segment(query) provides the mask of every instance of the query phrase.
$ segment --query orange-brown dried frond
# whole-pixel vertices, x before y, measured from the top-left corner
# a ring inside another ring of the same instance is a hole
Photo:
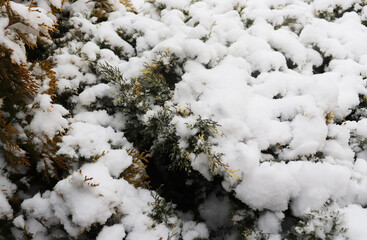
[[[95,4],[95,7],[92,12],[92,15],[96,17],[101,20],[106,20],[108,17],[109,13],[114,11],[115,9],[113,5],[107,0],[94,0]]]
[[[60,8],[53,5],[50,5],[52,12],[54,15],[59,12],[63,10],[63,5],[61,4]],[[68,1],[69,0],[61,0],[62,3],[64,3]]]
[[[147,165],[145,164],[149,162],[148,158],[152,157],[151,156],[150,154],[146,154],[145,152],[140,153],[138,150],[134,149],[127,149],[127,153],[132,157],[132,163],[128,168],[124,170],[120,177],[124,178],[124,179],[137,188],[139,187],[144,188],[150,188],[150,181],[148,181],[149,176],[147,175],[146,170]]]
[[[85,176],[81,170],[80,170],[78,171],[80,175],[84,176],[84,181],[88,186],[95,187],[99,186],[99,183],[95,183],[87,182],[93,180],[93,177],[88,177],[86,174]]]
[[[104,151],[100,154],[96,154],[98,155],[93,156],[93,162],[97,162],[99,158],[102,158],[100,157],[105,156],[106,152]]]
[[[136,10],[131,2],[131,0],[120,0],[120,1],[126,8],[126,9],[128,12],[137,13],[137,10]]]
[[[34,4],[34,0],[31,0],[31,2],[28,8],[28,11],[30,11],[32,7],[36,7],[38,5]]]
[[[0,52],[2,53],[2,57],[0,59],[0,86],[1,84],[0,93],[0,97],[8,96],[6,98],[14,103],[23,102],[26,98],[31,98],[36,95],[39,88],[39,86],[35,80],[31,77],[29,72],[25,64],[16,64],[11,61],[11,54],[13,50],[5,48],[4,46],[0,46]]]
[[[29,157],[27,156],[18,156],[15,154],[13,152],[4,150],[3,154],[5,160],[10,167],[14,169],[18,169],[20,165],[21,166],[30,166]]]
[[[94,8],[92,12],[92,15],[96,17],[97,17],[97,19],[103,20],[108,18],[108,12],[107,12],[101,7],[96,7],[98,8]]]
[[[53,68],[56,64],[50,60],[45,60],[38,63],[43,71],[42,74],[41,79],[43,82],[46,78],[46,77],[50,80],[48,84],[49,85],[49,89],[45,92],[50,95],[53,100],[55,99],[56,95],[56,90],[58,90],[59,89],[57,84],[59,80],[56,77],[56,72],[52,70]]]
[[[138,150],[130,148],[131,149],[127,149],[127,153],[131,156],[134,158],[132,159],[137,159],[141,161],[145,161],[143,162],[147,163],[150,161],[147,159],[151,157],[151,154],[147,154],[144,152],[140,153]]]

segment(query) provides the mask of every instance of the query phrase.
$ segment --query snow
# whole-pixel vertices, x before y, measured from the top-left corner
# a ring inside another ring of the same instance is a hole
[[[346,193],[350,177],[350,171],[345,167],[339,166],[335,166],[325,163],[297,162],[291,162],[287,164],[283,163],[263,163],[250,174],[245,177],[235,190],[238,198],[248,204],[253,208],[258,209],[267,209],[275,211],[283,211],[288,209],[288,203],[292,198],[292,210],[296,216],[302,215],[308,208],[315,209],[321,208],[328,199],[340,197]]]
[[[13,215],[13,211],[8,201],[2,192],[0,195],[0,208],[1,218],[11,218]]]
[[[118,206],[117,196],[110,193],[115,189],[111,188],[114,185],[109,186],[105,183],[113,182],[106,167],[101,164],[98,164],[98,169],[96,165],[87,165],[78,172],[72,174],[70,178],[64,181],[59,182],[55,187],[55,191],[63,196],[65,203],[64,203],[68,208],[72,217],[72,222],[80,226],[85,227],[89,226],[96,221],[103,224],[113,213],[113,207]],[[86,182],[85,178],[94,178],[91,180]],[[91,184],[100,184],[95,187]],[[110,204],[105,204],[106,200]],[[100,196],[97,198],[94,196]]]
[[[104,96],[109,96],[110,94],[111,87],[106,84],[99,84],[92,87],[85,89],[81,94],[80,92],[79,99],[80,103],[87,106],[96,101],[97,98],[101,98]]]
[[[0,196],[0,219],[11,219],[13,216],[13,210],[10,204],[9,205],[9,200],[13,195],[15,192],[17,188],[15,184],[11,183],[8,179],[3,176],[0,176],[0,191],[1,189]]]
[[[18,228],[24,229],[25,223],[23,216],[24,215],[21,215],[19,216],[15,218],[14,218],[13,222],[14,226],[16,226]]]
[[[113,116],[108,115],[107,111],[105,110],[98,110],[100,111],[86,112],[81,112],[77,114],[74,116],[74,120],[77,122],[86,122],[95,125],[100,125],[106,127],[107,127],[113,124],[114,119]]]
[[[63,137],[63,142],[57,154],[64,154],[68,155],[72,157],[82,156],[87,158],[102,154],[102,152],[106,152],[112,149],[112,146],[121,146],[126,144],[126,140],[121,132],[115,132],[111,126],[106,127],[106,128],[99,125],[95,125],[90,123],[78,122],[70,124],[70,130],[68,131],[68,135]]]
[[[82,47],[81,51],[86,55],[87,59],[91,61],[95,61],[97,59],[97,55],[100,51],[99,47],[94,43],[92,42],[88,42]]]
[[[32,213],[33,217],[41,217],[47,219],[53,219],[59,221],[63,224],[67,232],[72,236],[76,236],[80,230],[90,227],[93,223],[97,222],[104,224],[111,215],[115,213],[115,208],[119,207],[122,203],[123,197],[126,191],[131,191],[132,186],[129,186],[126,181],[114,179],[110,176],[108,168],[102,163],[85,164],[79,171],[75,172],[66,179],[62,180],[55,186],[54,191],[47,195],[43,194],[42,199],[39,193],[34,197],[25,201],[22,205],[23,208]],[[71,217],[69,220],[69,214]]]
[[[184,223],[182,231],[183,231],[182,236],[183,234],[183,240],[193,240],[199,238],[207,238],[209,237],[209,233],[207,228],[206,227],[203,223],[199,224],[197,224],[194,222],[188,222]]]
[[[22,208],[26,210],[32,211],[32,215],[36,217],[44,217],[42,216],[50,217],[52,216],[52,212],[50,204],[47,200],[42,198],[40,193],[37,193],[37,194],[33,196],[33,200],[31,201],[27,200],[22,203]],[[24,224],[24,219],[23,221],[23,226]],[[21,218],[20,220],[17,221],[21,221]]]
[[[342,211],[345,215],[346,226],[348,229],[347,236],[351,239],[356,240],[360,240],[364,239],[367,233],[366,231],[365,224],[367,221],[367,210],[358,205],[349,205],[349,206],[343,209]]]
[[[281,221],[283,217],[284,219],[284,214],[282,213],[277,213],[267,212],[261,216],[258,223],[260,229],[265,233],[269,233],[276,234],[280,232],[281,230]]]
[[[122,239],[126,236],[124,228],[122,224],[117,224],[110,227],[104,227],[97,237],[97,239],[95,240],[118,240]]]
[[[101,162],[105,164],[109,170],[111,176],[115,177],[117,178],[124,170],[130,166],[132,162],[132,161],[128,159],[131,158],[127,153],[125,150],[110,150],[98,160]]]
[[[293,120],[291,124],[293,138],[289,144],[289,146],[293,149],[290,153],[285,152],[285,158],[293,158],[299,155],[313,154],[322,149],[325,140],[327,135],[327,128],[325,124],[325,120],[323,118],[319,118],[311,116],[307,116],[297,115]]]
[[[122,48],[124,55],[131,56],[135,55],[134,54],[134,50],[127,42],[120,38],[113,27],[108,23],[100,25],[99,28],[98,33],[97,37],[96,35],[97,41],[103,42],[105,44],[111,45],[112,48]]]
[[[34,115],[29,127],[35,134],[42,135],[47,135],[51,140],[53,136],[59,132],[63,132],[68,126],[67,120],[63,117],[69,113],[65,108],[58,104],[52,104],[52,100],[49,94],[40,94],[34,99],[35,103],[34,105],[39,105],[39,108],[35,108],[33,111]],[[47,122],[43,121],[48,118]]]

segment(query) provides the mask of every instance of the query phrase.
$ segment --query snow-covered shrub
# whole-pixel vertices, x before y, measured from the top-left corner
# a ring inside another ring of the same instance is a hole
[[[45,1],[24,2],[0,1],[0,80],[4,87],[0,88],[1,110],[0,115],[1,169],[0,216],[4,223],[0,235],[6,238],[61,239],[185,239],[364,239],[367,201],[366,126],[366,59],[367,54],[366,3],[361,0],[242,0],[179,0],[122,1],[106,0],[74,0],[69,2]],[[58,17],[59,33],[48,34],[54,27]],[[38,42],[39,50],[31,49]],[[10,168],[15,162],[19,169]],[[42,176],[50,181],[44,183]]]

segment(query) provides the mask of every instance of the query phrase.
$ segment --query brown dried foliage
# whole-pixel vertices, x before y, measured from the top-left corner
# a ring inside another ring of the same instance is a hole
[[[102,158],[100,157],[105,156],[106,152],[104,150],[101,155],[99,154],[95,155],[93,158],[93,162],[97,162],[99,158]]]
[[[13,168],[18,168],[20,164],[21,165],[28,166],[30,165],[28,157],[26,156],[20,147],[13,138],[15,134],[19,133],[18,132],[12,125],[12,124],[7,122],[3,117],[1,111],[0,113],[0,141],[3,145],[3,151],[4,157],[9,166]]]
[[[133,162],[128,168],[124,170],[120,177],[124,178],[128,182],[136,187],[146,188],[150,189],[150,182],[148,179],[149,177],[146,172],[147,163],[149,162],[148,158],[152,157],[151,156],[150,154],[146,154],[145,152],[140,153],[138,150],[134,149],[127,149],[127,153],[132,157],[132,162]]]
[[[93,177],[88,177],[88,176],[83,174],[81,170],[80,170],[78,171],[80,175],[84,176],[84,182],[86,182],[88,186],[95,187],[99,186],[99,183],[93,183],[87,182],[93,180]],[[103,197],[103,195],[101,194],[98,195]]]
[[[107,0],[94,0],[96,3],[95,7],[92,12],[92,15],[96,17],[102,21],[105,20],[107,20],[108,16],[108,14],[114,10],[113,5]]]
[[[14,115],[16,110],[13,106],[18,105],[23,106],[34,97],[37,93],[39,86],[35,80],[31,76],[25,64],[16,64],[11,61],[11,55],[13,50],[7,49],[3,46],[0,46],[0,86],[1,84],[0,93],[0,97],[3,101],[3,105],[0,109],[11,114],[9,115]],[[0,111],[0,139],[4,152],[4,156],[6,161],[11,167],[17,169],[20,165],[29,166],[30,164],[29,159],[14,138],[19,132],[13,127],[12,120],[4,118],[2,113]]]
[[[13,50],[7,49],[3,46],[0,46],[0,82],[1,86],[0,91],[0,98],[5,96],[8,98],[5,100],[10,100],[14,105],[20,102],[24,102],[28,98],[33,98],[36,94],[39,88],[39,86],[35,80],[31,77],[29,72],[25,64],[16,64],[11,61],[11,54]]]
[[[131,2],[131,0],[120,0],[122,4],[126,7],[126,9],[128,12],[137,13],[137,10],[136,10]]]
[[[94,0],[96,3],[95,7],[93,10],[92,14],[102,21],[107,19],[109,13],[114,11],[115,10],[116,10],[112,3],[111,3],[107,0]],[[136,9],[134,8],[132,2],[131,4],[131,0],[120,0],[121,3],[125,6],[127,11],[130,12],[137,13]]]
[[[44,92],[50,95],[53,100],[56,98],[56,91],[59,89],[57,84],[59,80],[56,77],[56,72],[52,69],[55,67],[56,63],[49,59],[45,59],[47,60],[40,61],[33,64],[30,69],[32,70],[36,63],[38,63],[40,68],[41,68],[42,72],[41,71],[39,75],[34,76],[42,82],[46,81],[47,80],[49,81],[48,84],[49,87],[47,91]]]

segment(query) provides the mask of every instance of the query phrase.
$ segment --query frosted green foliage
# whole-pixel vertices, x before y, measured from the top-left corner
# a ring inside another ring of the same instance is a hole
[[[365,11],[364,8],[367,4],[367,1],[363,0],[352,0],[354,1],[337,2],[339,1],[333,2],[328,0],[329,4],[319,8],[315,9],[315,15],[320,18],[324,19],[328,21],[334,21],[339,18],[340,18],[346,13],[352,13],[350,12],[356,13],[361,16],[364,23],[365,25],[366,20],[364,15],[363,12]]]
[[[303,239],[308,240],[324,240],[345,239],[349,239],[346,234],[347,230],[343,225],[344,223],[343,218],[343,214],[336,210],[336,211],[325,209],[321,210],[314,210],[307,214],[303,218],[290,232],[290,233],[286,235],[286,239],[295,239],[299,240]]]
[[[159,195],[161,191],[159,190],[161,189],[157,189],[157,192],[152,192],[151,195],[154,201],[149,203],[148,203],[151,207],[152,205],[152,210],[149,214],[150,217],[154,219],[157,223],[163,223],[168,226],[172,226],[176,225],[171,221],[175,219],[174,218],[175,213],[174,210],[175,206],[170,202],[168,202],[163,198]]]
[[[169,170],[185,170],[188,174],[191,170],[191,163],[198,155],[203,155],[207,158],[208,164],[208,171],[212,177],[218,168],[228,168],[221,160],[222,154],[214,152],[213,147],[216,144],[211,140],[215,137],[220,135],[217,130],[218,124],[212,120],[194,116],[189,106],[178,106],[170,101],[173,95],[172,89],[175,82],[179,80],[177,70],[173,73],[180,63],[179,59],[175,55],[168,52],[159,52],[151,65],[145,64],[141,75],[135,78],[125,79],[119,69],[106,63],[100,65],[100,72],[106,81],[113,81],[119,88],[119,93],[115,103],[120,106],[127,119],[125,132],[127,138],[136,144],[141,151],[150,151],[153,157],[158,160],[169,157]],[[186,131],[189,135],[184,138],[180,137],[175,123],[178,121],[185,124]],[[141,135],[136,135],[137,130]]]

